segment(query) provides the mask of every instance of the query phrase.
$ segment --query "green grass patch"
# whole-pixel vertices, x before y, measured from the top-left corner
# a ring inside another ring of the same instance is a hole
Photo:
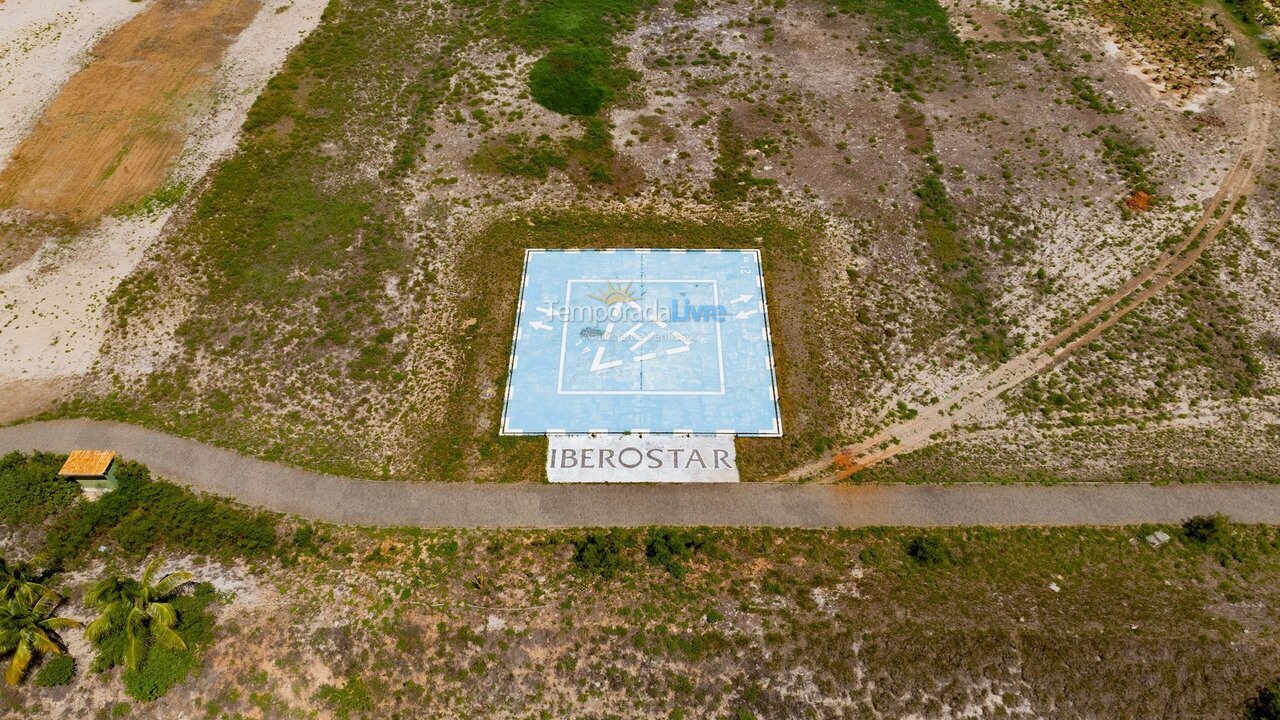
[[[914,151],[923,156],[925,171],[915,190],[919,203],[918,216],[922,234],[937,268],[939,285],[951,299],[951,311],[956,321],[967,327],[970,351],[988,362],[1002,362],[1012,357],[1016,347],[1009,337],[1007,323],[994,305],[994,292],[987,282],[984,271],[988,259],[961,229],[957,220],[958,212],[947,192],[944,182],[945,169],[935,154],[932,136],[925,124],[925,116],[904,101],[899,108],[900,117],[910,136],[920,138]]]
[[[374,705],[373,699],[368,688],[362,679],[357,675],[351,675],[342,686],[322,685],[316,697],[326,703],[333,711],[335,716],[341,720],[347,720],[355,713],[361,713],[373,709]]]
[[[879,34],[899,44],[911,43],[923,40],[929,43],[935,51],[956,55],[962,52],[963,45],[950,27],[946,11],[936,0],[836,0],[836,6],[842,12],[860,15],[874,20]]]
[[[1103,152],[1102,156],[1125,181],[1129,193],[1140,191],[1155,195],[1158,188],[1149,175],[1148,167],[1151,149],[1127,136],[1114,131],[1102,137]]]
[[[643,0],[537,0],[529,4],[527,12],[508,25],[513,38],[529,50],[566,44],[600,48],[609,46],[616,34],[633,28],[636,16],[652,3]]]
[[[568,115],[588,116],[593,115],[610,100],[615,89],[629,81],[630,74],[613,69],[609,54],[594,47],[568,46],[555,49],[537,61],[531,69],[529,78],[530,90],[535,101],[553,111]]]
[[[546,134],[531,140],[526,134],[512,134],[483,145],[472,159],[473,167],[479,171],[540,179],[547,179],[550,169],[566,169],[568,160],[558,145]]]
[[[752,171],[753,164],[746,154],[748,145],[730,112],[726,110],[720,114],[717,125],[718,153],[716,158],[714,174],[710,184],[711,193],[717,200],[731,202],[745,200],[753,189],[774,188],[777,182],[771,179],[756,177]]]

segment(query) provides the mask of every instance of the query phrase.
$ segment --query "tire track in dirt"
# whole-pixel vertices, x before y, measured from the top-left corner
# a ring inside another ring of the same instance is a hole
[[[1268,62],[1257,56],[1253,64],[1260,69],[1249,111],[1250,115],[1242,152],[1195,224],[1176,245],[1049,340],[972,381],[934,403],[919,409],[915,418],[885,427],[864,441],[826,454],[819,460],[800,466],[776,479],[793,481],[814,478],[821,482],[836,481],[899,454],[923,448],[934,443],[960,423],[982,419],[1003,392],[1061,362],[1091,342],[1190,268],[1228,225],[1235,210],[1252,183],[1254,168],[1264,160],[1270,139],[1275,80]]]
[[[92,61],[66,83],[28,136],[17,147],[0,177],[0,207],[15,207],[48,214],[78,223],[93,220],[114,207],[143,198],[161,183],[186,142],[188,109],[212,88],[224,52],[261,9],[261,0],[160,0],[107,36],[92,49]],[[26,258],[10,257],[11,265]]]

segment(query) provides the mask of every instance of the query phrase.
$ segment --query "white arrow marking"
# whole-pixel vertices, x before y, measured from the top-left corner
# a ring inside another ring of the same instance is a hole
[[[537,307],[536,309],[540,312],[544,313],[548,318],[552,317],[554,314],[554,304],[549,301],[547,307]]]
[[[751,296],[747,294],[743,294],[731,300],[729,304],[737,304],[749,301],[751,298]]]
[[[756,309],[746,310],[736,313],[734,317],[737,319],[746,319],[760,312],[758,308]]]
[[[530,324],[534,329],[545,330],[553,330],[552,326],[546,324],[541,321],[534,321]]]
[[[617,360],[601,363],[606,347],[602,346],[598,348],[590,369],[591,372],[599,372],[614,367],[619,366],[623,364],[621,360]]]

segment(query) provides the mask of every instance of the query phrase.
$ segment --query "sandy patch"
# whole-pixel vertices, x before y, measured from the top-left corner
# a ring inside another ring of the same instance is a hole
[[[118,205],[141,198],[161,183],[185,141],[185,118],[193,97],[212,86],[224,51],[261,8],[259,0],[207,0],[191,3],[180,0],[160,0],[101,41],[92,51],[93,61],[68,81],[29,136],[20,143],[0,178],[0,204],[66,215],[77,221],[89,220]]]
[[[64,83],[90,59],[87,51],[105,34],[147,8],[148,3],[125,0],[7,0],[0,4],[0,168],[4,165],[19,142],[33,127],[40,114]]]
[[[172,211],[165,210],[149,217],[107,218],[90,230],[45,244],[38,253],[0,277],[0,398],[8,399],[9,381],[37,379],[48,380],[78,376],[90,369],[99,355],[107,324],[103,311],[108,297],[122,279],[134,269],[163,230]],[[288,52],[318,24],[326,0],[270,0],[226,51],[208,93],[214,100],[187,121],[187,137],[170,175],[180,182],[192,182],[205,174],[216,161],[232,150],[246,112],[268,79],[278,70]]]

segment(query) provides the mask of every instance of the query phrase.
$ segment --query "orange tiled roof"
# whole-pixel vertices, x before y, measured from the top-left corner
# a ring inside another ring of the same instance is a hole
[[[63,476],[80,477],[99,476],[104,475],[116,455],[114,451],[82,450],[74,450],[70,454],[58,474]]]

